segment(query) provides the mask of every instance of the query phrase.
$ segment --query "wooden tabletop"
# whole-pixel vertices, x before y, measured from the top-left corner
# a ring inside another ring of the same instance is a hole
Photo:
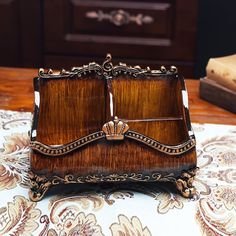
[[[34,99],[32,79],[37,76],[38,70],[34,69],[5,68],[0,68],[0,109],[12,110],[23,111],[33,111],[33,104]],[[185,81],[187,86],[189,97],[189,102],[190,110],[191,122],[206,123],[231,124],[236,125],[236,114],[227,111],[211,104],[199,98],[199,80],[193,80],[189,79]]]

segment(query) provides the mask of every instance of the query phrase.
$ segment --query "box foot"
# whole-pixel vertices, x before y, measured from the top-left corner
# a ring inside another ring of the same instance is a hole
[[[186,171],[184,171],[182,172],[180,177],[178,178],[177,179],[175,183],[178,190],[183,197],[188,198],[193,198],[196,194],[196,189],[193,185],[194,176],[196,175],[196,172],[198,168],[196,168]]]
[[[52,185],[51,181],[50,181],[44,176],[39,176],[35,174],[32,172],[29,173],[30,183],[30,187],[29,196],[30,200],[35,202],[41,200],[44,196],[45,194],[51,186]]]

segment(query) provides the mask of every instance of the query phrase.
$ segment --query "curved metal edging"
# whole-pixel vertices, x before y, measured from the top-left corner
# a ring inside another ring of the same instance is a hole
[[[184,142],[177,145],[169,145],[163,144],[153,139],[141,134],[137,132],[131,131],[129,131],[124,135],[128,138],[141,142],[158,151],[169,155],[175,156],[180,155],[190,150],[195,147],[195,139],[190,139]]]
[[[43,154],[47,156],[57,157],[60,156],[67,154],[87,144],[105,137],[105,134],[101,131],[99,131],[86,136],[82,138],[78,139],[66,144],[58,145],[47,145],[37,141],[32,141],[30,142],[30,146],[33,150]]]
[[[37,141],[31,141],[30,146],[33,150],[38,152],[47,156],[55,157],[62,156],[78,149],[81,147],[100,139],[104,138],[105,140],[105,134],[103,131],[99,131],[91,134],[84,137],[63,145],[47,145]],[[162,153],[164,153],[173,156],[178,156],[190,150],[195,147],[195,139],[190,139],[184,142],[177,145],[169,145],[163,144],[151,138],[140,133],[129,130],[125,133],[125,137],[142,143]]]

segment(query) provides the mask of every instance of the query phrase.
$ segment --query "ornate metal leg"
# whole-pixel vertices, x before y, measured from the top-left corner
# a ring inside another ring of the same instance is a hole
[[[195,168],[187,171],[183,171],[181,175],[176,181],[176,186],[177,188],[180,192],[183,197],[187,198],[191,198],[196,194],[196,190],[194,186],[193,185],[194,176],[196,175],[196,172],[198,168]]]
[[[50,181],[44,176],[38,176],[31,171],[30,173],[29,171],[30,187],[29,196],[30,200],[34,201],[38,201],[41,200],[51,185],[52,185]]]

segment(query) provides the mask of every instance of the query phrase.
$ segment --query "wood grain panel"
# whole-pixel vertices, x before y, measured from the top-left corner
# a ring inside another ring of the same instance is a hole
[[[120,77],[112,79],[112,83],[114,96],[114,114],[121,118],[130,120],[135,119],[152,119],[164,117],[178,117],[182,116],[181,105],[181,89],[179,85],[179,80],[174,77],[153,77],[142,79],[143,78],[135,79],[128,76],[124,77]]]
[[[161,121],[149,122],[145,121],[141,122],[127,122],[131,130],[141,133],[154,139],[164,144],[175,145],[187,140],[188,136],[188,133],[186,127],[183,120],[180,120],[176,121]]]
[[[65,144],[95,132],[100,131],[105,123],[113,119],[110,115],[110,110],[105,110],[107,98],[104,79],[95,76],[95,78],[86,78],[44,79],[40,79],[39,83],[40,99],[40,116],[39,116],[37,141],[50,145],[54,145]],[[161,143],[175,145],[187,140],[188,136],[184,119],[182,107],[181,90],[179,80],[171,77],[167,78],[144,78],[134,79],[126,77],[119,77],[112,80],[111,84],[113,88],[113,98],[114,114],[128,123],[131,129],[155,139]],[[150,121],[150,119],[164,119],[161,121]]]
[[[42,31],[41,24],[42,26],[41,17],[41,8],[42,0],[26,0],[22,1],[16,0],[0,0],[0,25],[1,29],[0,34],[0,52],[1,50],[0,65],[3,66],[19,66],[37,67],[42,66],[42,54],[43,56],[42,47]]]
[[[82,79],[73,78],[57,79],[40,79],[40,114],[38,124],[37,140],[46,144],[53,145],[64,144],[92,133],[100,130],[105,120],[104,81],[95,77],[91,78],[87,77]]]
[[[120,118],[126,120],[131,129],[153,138],[163,143],[175,145],[182,142],[188,138],[188,133],[185,126],[183,112],[181,104],[182,104],[182,95],[179,80],[174,77],[163,77],[139,79],[134,79],[127,76],[121,76],[112,80],[112,83],[114,99],[114,114]],[[150,121],[150,119],[166,119],[164,118],[177,119],[183,119],[175,121],[171,120],[155,121]],[[108,116],[107,120],[109,120]]]
[[[196,157],[194,152],[189,152],[183,156],[178,158],[170,157],[153,150],[145,145],[143,145],[132,140],[125,140],[125,142],[112,142],[110,147],[104,138],[96,143],[91,144],[89,148],[81,148],[79,152],[76,151],[65,157],[58,157],[52,158],[43,156],[40,154],[35,153],[31,157],[31,166],[33,171],[39,174],[44,174],[48,176],[57,174],[62,175],[69,173],[75,173],[78,175],[99,174],[126,173],[130,173],[134,172],[138,173],[153,172],[153,171],[162,173],[168,171],[178,172],[183,169],[187,169],[195,166],[195,159]]]
[[[0,65],[10,66],[14,66],[18,64],[20,56],[20,47],[19,49],[20,44],[19,27],[19,22],[18,1],[16,0],[2,0],[4,1],[0,1],[0,28],[1,26],[0,35],[0,48],[1,54],[0,61]]]

